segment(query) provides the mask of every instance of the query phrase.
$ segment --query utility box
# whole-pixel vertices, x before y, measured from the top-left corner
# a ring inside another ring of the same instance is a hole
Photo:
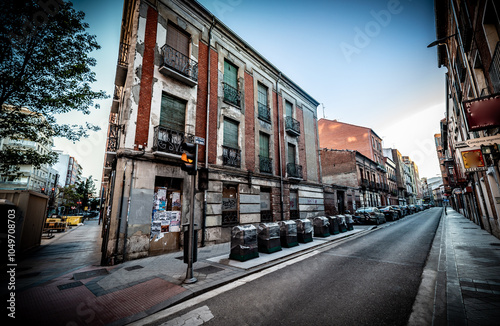
[[[240,225],[232,228],[231,237],[231,249],[229,258],[243,262],[257,257],[259,256],[258,250],[257,235],[257,228],[252,225]]]
[[[280,235],[281,243],[282,247],[288,248],[293,247],[298,245],[297,234],[297,226],[295,222],[291,220],[287,220],[285,221],[281,221],[279,222],[280,228]]]
[[[321,216],[319,217],[315,217],[313,218],[314,230],[314,236],[319,237],[326,237],[330,236],[329,227],[330,224],[327,217]]]
[[[314,241],[313,240],[313,227],[312,222],[308,219],[296,219],[295,222],[297,226],[297,238],[298,242],[302,243],[306,243]]]
[[[183,254],[184,258],[183,259],[185,264],[189,264],[189,225],[186,225],[184,228]],[[198,250],[197,246],[198,242],[198,233],[196,229],[195,228],[193,235],[193,263],[198,261],[197,260],[197,254]]]
[[[258,252],[269,253],[277,252],[282,250],[280,236],[280,226],[276,223],[261,223],[258,227]]]
[[[327,216],[330,224],[329,227],[329,231],[331,235],[339,234],[340,232],[339,220],[338,220],[337,216]]]

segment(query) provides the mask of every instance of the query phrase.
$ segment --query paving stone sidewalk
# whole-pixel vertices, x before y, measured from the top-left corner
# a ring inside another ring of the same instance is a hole
[[[446,259],[445,266],[441,267],[446,270],[446,285],[441,288],[446,288],[447,314],[447,325],[500,325],[500,240],[452,209],[448,208],[447,213],[444,217],[444,231],[442,239],[442,253]]]

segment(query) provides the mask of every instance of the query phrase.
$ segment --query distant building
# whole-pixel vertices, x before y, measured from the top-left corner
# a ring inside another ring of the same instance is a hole
[[[397,174],[396,165],[394,161],[390,158],[388,157],[384,157],[385,165],[387,173],[388,195],[388,200],[390,205],[399,205],[398,191],[397,180]]]
[[[58,187],[64,187],[70,185],[76,184],[79,180],[82,174],[82,168],[80,164],[76,160],[76,159],[68,154],[66,154],[59,150],[55,150],[56,153],[58,153],[58,162],[52,166],[53,168],[58,171],[60,176],[58,182]]]
[[[388,191],[387,176],[382,148],[382,139],[370,128],[340,122],[336,120],[320,119],[318,123],[319,139],[321,148],[340,150],[352,150],[358,152],[375,163],[375,169],[369,174],[364,175],[363,177],[376,185],[370,191],[377,199],[378,205],[388,205]]]
[[[51,181],[54,177],[48,164],[44,164],[39,168],[38,168],[31,164],[22,164],[15,166],[12,173],[8,173],[0,176],[0,189],[20,189],[31,190],[39,192],[47,193],[47,189],[51,187]],[[15,139],[5,138],[0,139],[0,150],[6,146],[14,147],[20,151],[27,149],[33,149],[40,154],[46,154],[52,151],[53,141],[52,137],[47,137],[46,135],[40,134],[40,141],[33,141],[29,139],[23,139],[19,140]],[[21,111],[26,114],[32,114],[32,112],[26,108],[22,108]]]

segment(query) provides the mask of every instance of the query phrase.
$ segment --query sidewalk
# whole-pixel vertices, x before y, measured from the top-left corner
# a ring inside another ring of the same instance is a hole
[[[500,317],[500,240],[452,209],[447,208],[447,215],[443,215],[435,240],[426,269],[435,269],[436,273],[435,277],[433,317],[433,325],[499,325]]]
[[[263,269],[300,255],[346,237],[358,235],[367,232],[370,228],[355,227],[355,230],[342,233],[325,238],[314,238],[313,242],[290,248],[271,254],[260,253],[260,257],[244,262],[240,262],[228,259],[230,250],[230,243],[216,245],[198,248],[198,261],[194,263],[194,276],[199,280],[192,284],[183,284],[188,266],[183,262],[183,253],[179,252],[129,261],[119,265],[107,267],[93,265],[77,268],[63,274],[26,288],[16,294],[16,317],[25,322],[31,322],[40,325],[124,325],[145,317],[173,305]]]

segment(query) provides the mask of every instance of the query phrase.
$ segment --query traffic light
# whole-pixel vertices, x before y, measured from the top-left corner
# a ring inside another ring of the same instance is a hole
[[[41,189],[41,193],[45,193],[45,189],[43,186]]]
[[[208,190],[208,184],[209,180],[208,175],[208,168],[205,168],[203,167],[199,169],[198,182],[198,190],[201,191]]]
[[[183,162],[180,168],[184,171],[188,172],[189,175],[196,175],[197,173],[197,159],[198,145],[195,143],[190,143],[184,142],[182,145],[183,152],[181,156],[181,159]]]

